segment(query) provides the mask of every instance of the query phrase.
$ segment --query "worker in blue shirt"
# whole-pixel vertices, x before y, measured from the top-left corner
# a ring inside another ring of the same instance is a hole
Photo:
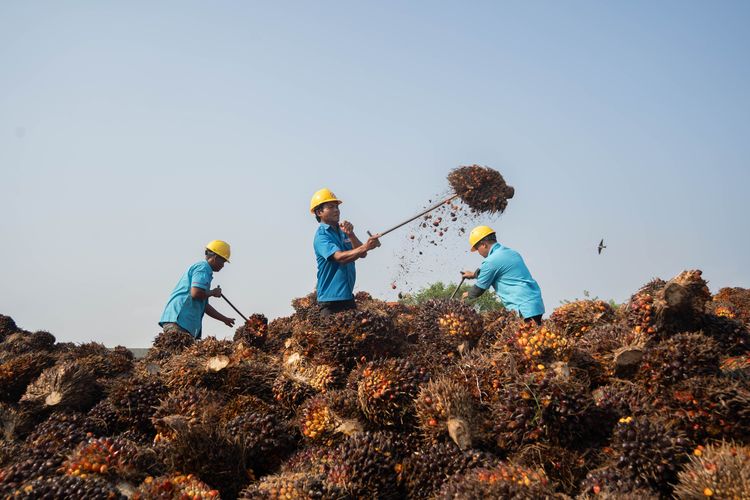
[[[478,226],[471,231],[469,238],[472,252],[477,252],[485,259],[477,271],[462,271],[462,276],[467,279],[477,278],[477,282],[469,291],[464,293],[463,298],[476,299],[492,286],[507,309],[517,311],[525,321],[533,321],[539,325],[545,310],[539,285],[532,277],[526,265],[518,252],[502,245],[496,241],[496,232],[488,226]]]
[[[356,237],[352,224],[347,221],[340,222],[340,213],[339,206],[342,202],[326,187],[314,193],[310,205],[310,211],[320,224],[314,236],[314,249],[317,262],[317,299],[322,317],[356,307],[354,299],[353,290],[356,278],[355,260],[366,257],[368,251],[380,246],[379,235],[371,236],[364,244]]]
[[[202,320],[204,313],[211,317],[224,323],[231,328],[236,319],[227,317],[215,310],[208,302],[208,297],[221,297],[222,292],[220,287],[210,288],[211,283],[214,272],[219,272],[229,260],[230,254],[230,245],[222,240],[214,240],[206,245],[204,260],[194,264],[182,275],[170,296],[159,322],[165,333],[178,332],[188,333],[196,339],[200,339],[202,332]]]

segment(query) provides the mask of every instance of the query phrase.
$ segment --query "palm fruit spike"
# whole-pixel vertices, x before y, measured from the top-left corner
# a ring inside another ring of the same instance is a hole
[[[476,212],[501,213],[506,209],[508,200],[514,196],[514,188],[506,184],[502,174],[486,166],[472,165],[470,166],[462,166],[451,171],[448,176],[450,186],[466,205]]]
[[[215,499],[220,499],[219,491],[212,488],[192,474],[184,474],[177,473],[169,475],[156,477],[147,477],[139,486],[137,490],[131,497],[134,500],[163,500],[194,499],[198,500]]]
[[[502,463],[490,468],[480,467],[457,474],[446,481],[434,498],[438,500],[444,500],[462,498],[478,499],[483,498],[550,498],[554,495],[554,491],[544,472],[508,463]]]
[[[644,382],[647,388],[655,390],[661,386],[667,386],[688,378],[701,375],[714,375],[718,373],[720,352],[719,346],[714,340],[699,333],[688,333],[675,335],[655,345],[645,352],[637,377]]]
[[[186,388],[176,391],[170,392],[160,403],[153,413],[152,422],[157,433],[155,438],[156,442],[166,439],[171,439],[174,435],[174,425],[190,426],[198,424],[199,422],[214,421],[219,413],[224,398],[222,394],[202,388]],[[174,420],[180,420],[179,425]]]
[[[397,483],[397,473],[400,460],[399,449],[393,434],[386,432],[362,432],[352,436],[338,446],[324,465],[326,480],[331,487],[342,490],[352,498],[398,498],[402,496]]]
[[[240,492],[238,499],[243,500],[287,500],[329,498],[334,498],[338,496],[327,487],[322,476],[303,473],[283,473],[264,477],[258,482],[249,486]]]
[[[687,459],[689,451],[692,447],[690,442],[683,433],[675,429],[666,427],[663,423],[646,417],[625,417],[620,420],[615,428],[612,447],[618,458],[617,464],[620,469],[629,471],[637,487],[648,487],[656,490],[665,495],[669,495],[681,465]]]
[[[349,435],[363,431],[363,426],[360,420],[359,409],[356,392],[349,390],[341,390],[315,396],[307,400],[300,409],[297,419],[300,432],[309,441],[319,443],[330,446]]]
[[[614,311],[608,303],[600,300],[580,300],[565,304],[554,310],[550,317],[550,321],[568,338],[577,338],[584,335],[596,325],[610,323],[614,318]]]
[[[87,411],[90,407],[94,405],[101,396],[101,388],[96,380],[96,374],[90,366],[72,361],[46,368],[33,383],[28,386],[24,395],[20,400],[44,405],[53,408]]]
[[[403,424],[409,417],[413,410],[413,401],[417,394],[420,384],[427,382],[429,375],[423,370],[405,360],[397,359],[387,359],[368,363],[361,370],[357,390],[360,407],[367,419],[376,424],[388,427],[395,427]]]
[[[642,485],[637,485],[631,474],[611,463],[594,470],[590,471],[582,482],[580,488],[580,498],[587,500],[599,499],[610,500],[620,499],[625,500],[656,500],[660,497],[656,492]]]
[[[90,475],[95,475],[121,477],[127,477],[133,473],[133,467],[130,461],[137,451],[133,443],[119,438],[91,438],[86,442],[80,443],[63,464],[62,469],[66,474],[85,478]]]
[[[611,420],[616,421],[623,417],[632,416],[639,416],[657,411],[655,398],[644,388],[640,385],[624,380],[613,379],[609,384],[600,387],[593,391],[592,395],[597,407],[601,409]]]
[[[49,477],[40,477],[25,483],[10,495],[10,498],[22,500],[77,498],[83,500],[117,500],[126,498],[112,485],[101,478],[83,478],[72,476],[53,476]]]
[[[37,426],[34,430],[25,440],[25,445],[30,449],[46,456],[50,456],[73,448],[79,443],[88,439],[92,435],[89,431],[89,426],[84,415],[79,413],[63,413],[59,412],[53,414],[46,420]]]
[[[241,341],[249,345],[259,346],[263,344],[265,340],[268,328],[268,320],[265,315],[257,313],[249,316],[245,324],[238,328],[235,332],[233,339],[236,342]]]
[[[318,392],[324,392],[336,385],[341,377],[341,370],[338,369],[337,365],[329,364],[316,363],[296,352],[285,354],[284,361],[284,369],[286,374],[291,378],[301,383],[308,385]]]
[[[0,402],[7,402],[14,403],[18,401],[24,393],[29,383],[37,377],[44,369],[53,364],[54,358],[49,354],[45,352],[29,352],[31,353],[22,354],[4,363],[0,364]]]
[[[460,451],[454,443],[434,442],[427,445],[413,450],[403,461],[398,471],[398,479],[405,489],[408,498],[427,498],[440,488],[446,479],[456,473],[462,472],[475,467],[490,467],[499,464],[500,460],[489,453],[474,451]]]
[[[689,462],[679,474],[679,481],[674,490],[675,496],[679,498],[730,498],[735,499],[750,498],[750,448],[730,442],[699,446],[694,450]]]
[[[427,383],[422,386],[415,401],[417,419],[423,435],[428,441],[437,441],[444,437],[449,436],[462,451],[472,447],[472,435],[476,433],[474,418],[474,410],[470,395],[463,386],[449,378],[444,377]]]
[[[671,393],[672,397],[669,414],[670,420],[676,428],[682,429],[694,442],[706,442],[707,440],[734,439],[745,441],[750,440],[750,388],[740,381],[726,380],[714,377],[694,377],[675,385]]]

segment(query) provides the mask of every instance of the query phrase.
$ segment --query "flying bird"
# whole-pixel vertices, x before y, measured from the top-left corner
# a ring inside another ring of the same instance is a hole
[[[601,253],[604,248],[607,248],[605,244],[604,246],[604,242],[602,238],[597,248],[598,250],[598,254],[602,254]]]

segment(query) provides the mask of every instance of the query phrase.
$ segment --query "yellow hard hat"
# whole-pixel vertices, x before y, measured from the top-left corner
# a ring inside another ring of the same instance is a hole
[[[337,199],[333,192],[326,188],[324,188],[315,192],[311,200],[310,205],[310,212],[314,213],[315,208],[320,205],[327,202],[335,201],[341,204],[342,202],[341,200]]]
[[[218,255],[223,258],[228,262],[231,254],[230,246],[227,242],[220,240],[213,240],[206,245],[206,249]]]
[[[491,234],[495,234],[495,230],[494,230],[488,226],[476,226],[470,233],[469,238],[469,242],[471,247],[471,251],[473,252],[477,251],[475,247],[482,239]]]

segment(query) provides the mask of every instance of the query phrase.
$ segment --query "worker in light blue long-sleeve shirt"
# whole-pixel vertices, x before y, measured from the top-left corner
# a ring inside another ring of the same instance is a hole
[[[545,311],[540,288],[538,284],[531,275],[523,259],[517,251],[504,246],[497,242],[496,233],[493,229],[487,226],[478,226],[471,231],[469,239],[472,252],[476,251],[485,258],[480,267],[477,271],[463,271],[462,276],[467,279],[477,279],[476,283],[469,291],[464,293],[464,298],[477,298],[491,286],[493,287],[507,309],[516,311],[526,320],[541,324],[541,318]]]

